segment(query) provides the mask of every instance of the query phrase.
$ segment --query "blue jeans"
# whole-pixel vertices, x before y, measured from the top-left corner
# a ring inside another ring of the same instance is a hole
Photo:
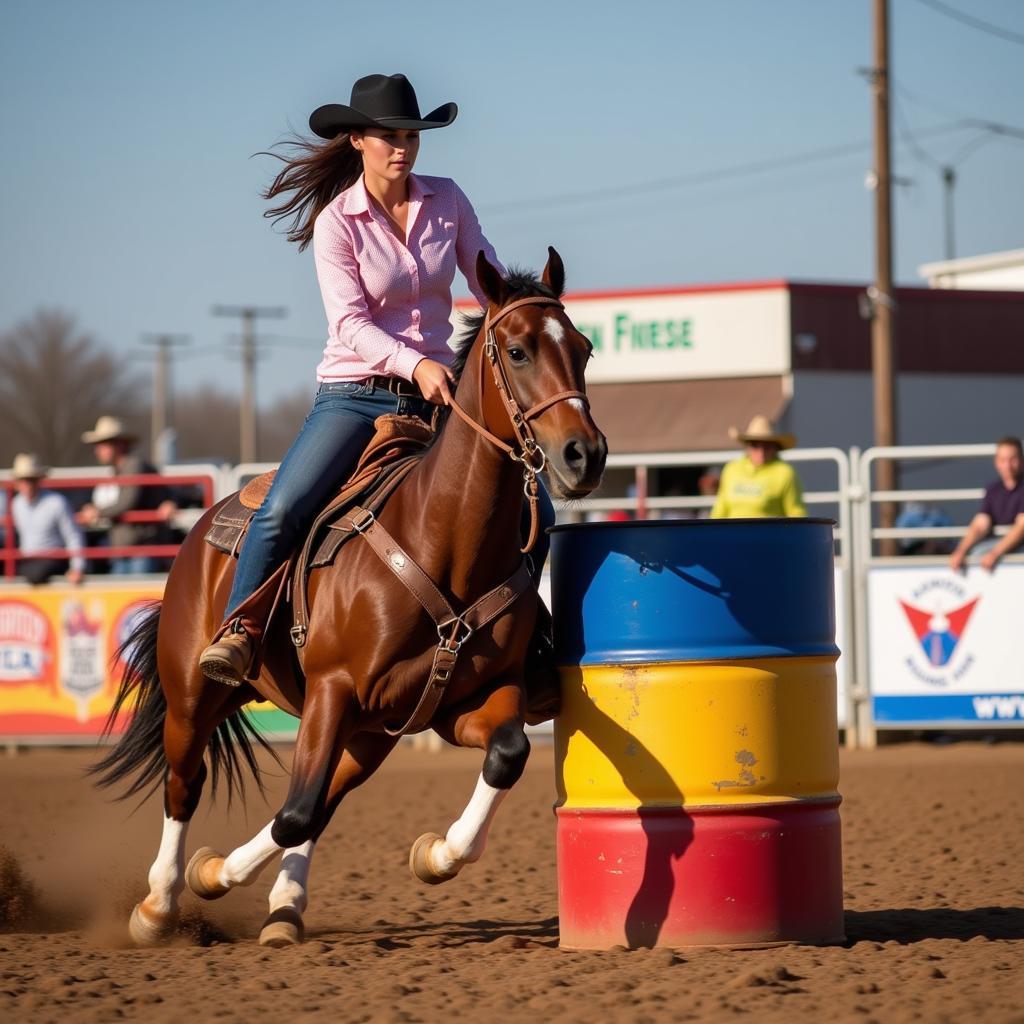
[[[161,572],[161,560],[155,557],[147,556],[131,556],[125,558],[111,559],[109,572],[113,575],[138,574],[149,574]]]
[[[374,435],[374,420],[384,414],[417,415],[429,421],[434,407],[424,400],[394,394],[371,384],[356,382],[322,383],[302,428],[281,463],[267,496],[253,519],[241,550],[227,607],[229,614],[248,598],[292,552],[321,509],[351,475],[366,446]],[[539,513],[541,531],[555,523],[554,509],[542,486]],[[532,555],[538,576],[547,554],[550,540],[542,531]],[[524,532],[528,527],[528,514],[524,506]]]

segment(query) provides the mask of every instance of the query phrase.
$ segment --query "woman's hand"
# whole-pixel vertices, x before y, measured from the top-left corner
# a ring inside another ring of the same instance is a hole
[[[413,380],[419,387],[425,399],[435,404],[448,406],[451,402],[451,392],[449,388],[449,382],[454,382],[454,376],[451,370],[440,363],[424,357],[417,365],[413,373]]]

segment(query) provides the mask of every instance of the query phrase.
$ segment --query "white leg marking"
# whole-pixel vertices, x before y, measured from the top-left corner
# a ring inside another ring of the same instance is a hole
[[[481,774],[472,797],[460,818],[451,825],[444,840],[431,850],[430,859],[432,866],[441,873],[449,873],[465,864],[477,861],[483,854],[490,825],[500,805],[508,793],[508,789],[498,789],[487,784]]]
[[[284,851],[281,868],[269,896],[269,909],[271,913],[283,908],[291,908],[301,915],[305,911],[308,901],[308,879],[315,842],[311,840],[299,846]]]
[[[185,843],[189,822],[179,822],[165,816],[160,846],[156,859],[151,867],[148,877],[150,892],[145,901],[147,908],[160,915],[167,915],[176,911],[178,898],[185,886]]]
[[[266,865],[284,849],[274,842],[271,835],[273,821],[270,821],[259,834],[246,844],[236,849],[225,858],[218,877],[221,884],[227,887],[252,884]]]
[[[552,317],[547,317],[544,321],[544,325],[543,330],[556,345],[564,341],[565,331],[563,324]]]

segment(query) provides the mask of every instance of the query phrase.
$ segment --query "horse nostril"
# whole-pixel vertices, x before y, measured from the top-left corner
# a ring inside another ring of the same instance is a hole
[[[579,464],[585,459],[585,452],[582,445],[576,440],[571,440],[565,444],[563,451],[563,457],[567,466],[575,468]]]

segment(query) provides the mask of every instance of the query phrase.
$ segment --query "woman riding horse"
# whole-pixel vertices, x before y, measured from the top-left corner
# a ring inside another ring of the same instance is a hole
[[[133,630],[122,652],[127,664],[109,722],[132,702],[132,717],[117,744],[93,768],[103,786],[133,778],[126,796],[163,783],[163,830],[146,897],[131,912],[130,933],[138,944],[161,942],[174,932],[183,887],[208,900],[250,883],[277,857],[281,864],[260,942],[274,947],[300,941],[314,845],[346,794],[372,776],[404,733],[432,727],[452,743],[485,751],[481,773],[465,811],[444,835],[426,833],[413,844],[409,867],[425,883],[444,882],[481,856],[497,808],[522,771],[530,748],[523,724],[552,716],[552,705],[537,702],[526,655],[541,606],[524,553],[540,539],[536,475],[545,469],[554,493],[565,500],[583,497],[599,485],[608,451],[584,393],[584,369],[593,349],[562,307],[563,266],[553,248],[542,276],[500,273],[465,196],[450,180],[410,177],[418,129],[451,123],[454,103],[421,119],[412,89],[401,75],[357,82],[351,107],[321,107],[310,120],[315,131],[333,141],[288,164],[268,193],[296,192],[275,214],[296,213],[295,241],[313,241],[331,329],[319,395],[242,548],[241,565],[204,539],[231,498],[207,511],[186,538],[171,568],[161,603]],[[381,412],[427,414],[431,403],[449,405],[453,414],[380,508],[353,513],[351,540],[291,589],[297,608],[308,591],[308,630],[293,644],[285,614],[262,616],[259,602],[302,524],[347,474]],[[186,865],[184,844],[208,774],[235,790],[244,761],[260,778],[245,704],[266,699],[299,719],[288,796],[266,828],[226,857],[201,847]],[[485,310],[468,321],[449,373],[449,288],[458,263]],[[523,543],[524,493],[529,497],[529,533]],[[220,631],[213,655],[202,648]]]
[[[271,488],[251,524],[239,558],[221,626],[199,659],[206,676],[237,687],[247,677],[265,627],[266,611],[259,592],[277,566],[287,558],[320,509],[350,475],[374,431],[374,421],[383,414],[409,414],[430,421],[433,406],[450,403],[452,282],[457,265],[480,304],[487,302],[477,280],[476,261],[479,251],[501,269],[467,197],[452,179],[412,175],[422,130],[449,126],[457,115],[456,103],[447,103],[421,117],[412,84],[402,75],[369,75],[353,85],[350,105],[328,104],[312,112],[309,126],[325,143],[300,143],[300,155],[288,162],[267,191],[267,199],[291,192],[291,197],[267,213],[277,219],[295,215],[288,237],[303,249],[313,241],[317,273],[328,322],[328,342],[317,372],[319,387],[311,412],[281,464]],[[544,528],[554,523],[552,504],[540,486],[540,529],[533,558],[537,580],[548,549]]]

